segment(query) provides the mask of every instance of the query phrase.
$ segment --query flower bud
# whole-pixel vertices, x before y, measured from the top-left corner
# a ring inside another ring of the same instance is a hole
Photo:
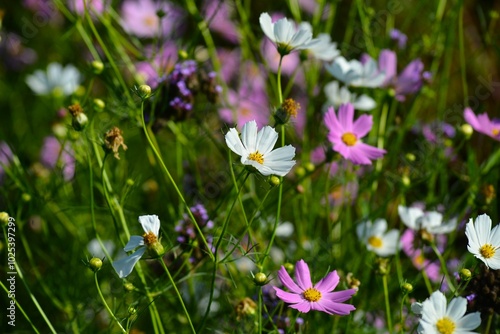
[[[105,102],[102,100],[97,98],[93,100],[93,104],[94,110],[99,111],[100,111],[104,110],[105,106]]]
[[[139,96],[144,99],[148,98],[151,94],[152,91],[150,86],[145,84],[141,85],[140,85],[138,89]]]
[[[256,273],[253,280],[256,285],[261,286],[262,286],[268,283],[267,279],[267,275],[261,272],[257,273]]]
[[[310,162],[306,162],[304,165],[305,168],[307,172],[311,173],[315,170],[315,166],[314,164]]]
[[[123,284],[123,288],[128,292],[130,292],[134,290],[135,290],[135,286],[131,283],[129,282],[127,282]]]
[[[131,306],[128,308],[128,312],[129,316],[135,315],[137,313],[137,309],[135,307]]]
[[[416,156],[415,155],[411,153],[407,153],[406,156],[405,156],[408,161],[412,162],[416,160]]]
[[[411,183],[411,179],[406,175],[405,175],[403,176],[402,176],[401,180],[402,184],[406,187],[410,187]]]
[[[149,252],[152,257],[154,258],[158,258],[162,256],[165,252],[164,248],[161,243],[160,241],[157,241],[148,246]]]
[[[294,269],[294,265],[291,263],[285,263],[284,266],[288,273],[292,273]]]
[[[460,130],[464,135],[468,140],[472,135],[474,131],[471,125],[467,123],[462,125],[461,124]]]
[[[184,60],[188,58],[188,53],[184,50],[179,50],[178,53],[179,58],[182,60]]]
[[[23,193],[21,197],[24,202],[30,202],[31,200],[31,195],[27,193]]]
[[[413,287],[411,283],[406,282],[401,285],[401,289],[404,295],[411,293],[413,291]]]
[[[93,257],[95,258],[90,259],[89,264],[90,269],[94,271],[95,272],[99,271],[101,269],[102,265],[103,264],[101,259],[97,258]]]
[[[472,274],[470,270],[466,268],[464,268],[460,270],[459,273],[460,278],[465,281],[469,281],[472,277]]]
[[[389,260],[385,258],[377,258],[376,262],[377,268],[377,273],[382,276],[390,274],[389,273]]]
[[[268,181],[269,183],[272,187],[276,187],[280,185],[281,183],[281,182],[280,178],[274,175],[270,176],[272,177],[269,177]]]
[[[73,117],[72,121],[72,125],[75,131],[82,131],[87,125],[88,124],[88,120],[87,116],[83,113],[79,113],[76,117]]]
[[[306,169],[302,166],[299,166],[295,168],[295,174],[300,178],[304,177],[306,173]]]
[[[9,221],[9,214],[6,212],[0,212],[0,225],[4,226],[8,225]]]
[[[98,60],[95,60],[91,62],[91,64],[92,70],[94,74],[98,75],[102,72],[104,68],[104,64],[102,62]]]
[[[291,117],[292,117],[296,118],[299,110],[300,110],[300,104],[291,98],[287,98],[277,110],[275,114],[274,115],[275,120],[277,124],[287,124]]]

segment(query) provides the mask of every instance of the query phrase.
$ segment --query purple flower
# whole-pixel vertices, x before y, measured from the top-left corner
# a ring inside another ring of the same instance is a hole
[[[33,64],[37,59],[37,53],[33,49],[25,47],[22,42],[22,38],[18,35],[14,33],[2,33],[0,36],[0,57],[4,62],[7,69],[14,70],[20,70],[27,65]]]
[[[1,143],[0,141],[0,182],[3,177],[4,173],[5,173],[4,168],[9,167],[13,159],[13,154],[8,144],[7,143],[2,141]]]
[[[44,139],[44,141],[40,156],[40,161],[42,165],[49,169],[54,169],[60,165],[61,165],[63,176],[65,181],[69,181],[74,177],[75,171],[75,160],[73,151],[67,142],[63,149],[59,142],[54,136],[49,136]]]
[[[179,10],[167,2],[155,2],[151,0],[144,0],[138,1],[132,0],[128,0],[123,3],[121,10],[122,18],[122,25],[125,31],[139,37],[149,38],[168,33],[175,30],[176,20],[180,15]],[[165,16],[161,18],[158,15],[159,12],[163,12]]]
[[[351,103],[343,104],[339,107],[338,118],[333,107],[329,107],[327,112],[324,116],[325,124],[329,131],[328,135],[328,139],[333,145],[333,150],[341,154],[344,158],[349,160],[356,164],[364,164],[371,165],[371,160],[381,158],[387,151],[362,143],[360,139],[368,134],[372,127],[373,123],[371,115],[362,115],[354,122],[354,108]]]
[[[156,55],[152,48],[146,49],[146,55],[152,60],[136,63],[136,69],[139,75],[141,75],[145,83],[154,89],[157,88],[160,83],[166,79],[166,75],[172,71],[178,59],[178,53],[177,46],[172,42],[168,42],[161,46],[161,50]]]
[[[278,272],[278,276],[283,285],[292,292],[287,292],[279,288],[274,287],[277,297],[289,304],[289,307],[296,309],[304,314],[312,310],[321,311],[331,315],[347,315],[356,308],[352,305],[342,303],[351,298],[356,291],[355,289],[350,289],[336,292],[332,292],[339,283],[339,277],[336,271],[331,272],[321,280],[313,286],[308,265],[302,259],[296,263],[295,270],[295,276],[297,283],[294,282],[283,265]]]
[[[464,115],[465,121],[471,125],[473,129],[490,137],[499,141],[500,141],[500,120],[496,119],[490,120],[486,113],[480,114],[477,117],[474,113],[471,108],[467,107],[464,111]]]
[[[399,49],[404,49],[406,45],[407,41],[407,36],[399,30],[397,29],[391,29],[390,34],[389,34],[391,39],[397,42],[398,44]]]
[[[204,16],[207,23],[209,27],[212,31],[216,32],[225,38],[229,41],[233,43],[237,43],[240,37],[237,29],[235,25],[230,18],[234,8],[229,5],[226,1],[222,0],[206,0],[204,7]]]
[[[70,9],[80,15],[84,15],[86,9],[94,18],[95,14],[95,13],[100,14],[102,14],[105,9],[104,2],[103,0],[68,0],[68,5]]]
[[[405,101],[407,95],[418,92],[422,86],[423,72],[424,66],[420,59],[416,59],[406,66],[404,70],[397,77],[397,58],[395,53],[390,50],[381,50],[379,57],[379,71],[386,73],[386,77],[383,85],[386,87],[391,85],[395,90],[395,96],[398,101]]]

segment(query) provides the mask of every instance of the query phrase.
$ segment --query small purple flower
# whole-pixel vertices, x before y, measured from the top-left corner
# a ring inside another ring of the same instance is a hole
[[[33,49],[25,47],[22,43],[22,38],[18,35],[14,33],[2,33],[0,36],[0,57],[4,62],[7,69],[12,70],[20,70],[26,66],[34,63],[37,59],[37,53]]]
[[[4,169],[5,168],[9,167],[11,162],[12,162],[14,156],[8,144],[7,143],[2,141],[1,143],[0,141],[0,182],[5,172]]]
[[[500,141],[500,119],[496,119],[490,120],[487,113],[479,114],[477,117],[474,113],[471,108],[467,107],[464,111],[464,115],[465,121],[471,125],[473,129],[490,137],[496,140]]]
[[[102,14],[105,9],[104,2],[104,0],[68,0],[68,5],[70,9],[80,15],[84,15],[86,10],[90,13],[93,18],[96,14]]]
[[[159,51],[155,52],[153,48],[147,48],[145,53],[148,61],[143,61],[135,64],[136,70],[142,77],[145,83],[153,89],[157,88],[159,84],[165,80],[168,73],[172,71],[178,59],[178,47],[172,42],[167,42],[162,45]]]
[[[333,107],[329,107],[327,112],[324,116],[324,122],[329,131],[328,135],[328,139],[333,145],[333,150],[341,154],[344,158],[349,160],[356,164],[364,164],[371,165],[373,160],[383,157],[386,151],[366,144],[359,140],[368,134],[372,127],[373,123],[371,115],[362,115],[354,122],[354,108],[352,104],[349,103],[339,106],[338,117],[335,113]]]
[[[234,8],[230,6],[228,2],[219,0],[206,0],[204,7],[204,14],[205,20],[208,24],[209,28],[213,31],[218,33],[229,41],[233,43],[237,43],[240,37],[236,25],[231,21],[230,17],[232,13]]]
[[[354,306],[350,304],[342,303],[351,298],[356,293],[355,289],[332,292],[337,286],[339,282],[339,277],[336,271],[331,272],[317,283],[313,286],[308,265],[305,261],[300,260],[296,263],[295,270],[295,276],[297,283],[294,282],[283,265],[278,272],[278,276],[283,285],[292,292],[287,292],[279,288],[274,287],[277,297],[289,304],[289,307],[296,309],[303,313],[307,313],[312,310],[321,311],[331,315],[346,315],[355,310]]]
[[[399,49],[404,49],[406,45],[407,41],[407,36],[399,30],[397,29],[391,29],[390,34],[389,34],[391,39],[397,42]]]

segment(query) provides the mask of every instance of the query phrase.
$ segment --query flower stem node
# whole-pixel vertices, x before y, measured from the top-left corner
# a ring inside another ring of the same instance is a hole
[[[101,61],[95,60],[91,62],[91,64],[92,72],[96,75],[97,75],[101,74],[104,68],[104,64]]]
[[[268,180],[269,184],[273,187],[276,187],[280,185],[281,183],[281,179],[278,177],[274,175],[273,175],[271,176],[270,176]]]
[[[9,214],[6,212],[0,212],[0,224],[3,226],[7,226],[9,222]]]
[[[466,282],[470,280],[472,278],[472,274],[470,270],[466,268],[464,268],[459,271],[459,275],[462,280]]]
[[[262,286],[268,284],[267,275],[261,272],[258,273],[256,273],[253,280],[256,285],[258,286]]]
[[[406,295],[412,292],[413,290],[413,285],[407,282],[406,282],[401,285],[401,289],[404,295]]]
[[[101,259],[95,257],[91,259],[90,258],[89,264],[89,268],[94,272],[96,272],[100,270],[102,266],[103,263]]]

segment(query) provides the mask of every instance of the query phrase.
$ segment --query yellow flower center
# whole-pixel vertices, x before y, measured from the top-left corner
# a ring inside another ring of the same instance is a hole
[[[149,231],[149,232],[143,234],[143,236],[144,242],[146,246],[149,246],[157,242],[158,241],[157,237],[153,232]]]
[[[500,128],[495,128],[493,129],[492,130],[492,135],[495,137],[499,135],[500,133]]]
[[[453,334],[455,330],[455,324],[450,318],[446,317],[444,317],[437,321],[436,324],[437,331],[441,334]]]
[[[355,145],[357,141],[357,137],[355,134],[348,132],[347,132],[343,134],[341,138],[344,143],[348,146],[353,146]]]
[[[293,98],[287,98],[282,104],[282,109],[290,116],[296,117],[298,113],[298,110],[300,110],[300,104],[292,99]]]
[[[496,251],[494,247],[490,244],[486,244],[482,246],[481,247],[479,250],[480,254],[485,258],[488,259],[493,257]]]
[[[303,292],[303,295],[305,299],[311,302],[316,302],[320,300],[322,296],[321,293],[321,292],[314,288],[309,288]]]
[[[368,238],[368,244],[375,248],[379,248],[382,247],[383,243],[382,239],[380,237],[374,236],[372,236]]]
[[[259,164],[263,164],[264,163],[264,159],[262,154],[257,151],[253,153],[251,153],[249,154],[247,159],[255,161],[259,163]]]
[[[143,22],[146,26],[154,28],[157,26],[157,16],[150,15],[150,16],[145,17]]]
[[[425,259],[423,255],[422,254],[418,254],[420,255],[417,255],[414,259],[415,264],[418,266],[423,266],[425,261]]]

